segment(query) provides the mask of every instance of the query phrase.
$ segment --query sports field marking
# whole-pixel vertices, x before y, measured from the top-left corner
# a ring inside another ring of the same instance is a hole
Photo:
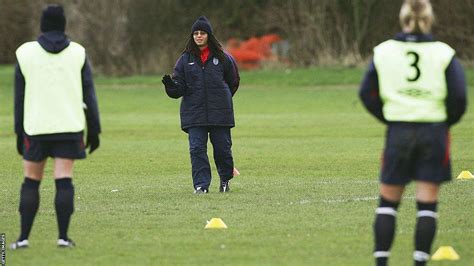
[[[379,196],[369,196],[365,197],[357,197],[341,199],[334,199],[322,200],[322,202],[327,203],[341,203],[350,202],[367,201],[371,201],[378,200],[379,198]],[[407,197],[403,197],[403,199],[415,199],[415,197],[413,196],[405,196]]]

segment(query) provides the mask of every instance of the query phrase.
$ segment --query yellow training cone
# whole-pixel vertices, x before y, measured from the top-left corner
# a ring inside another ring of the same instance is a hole
[[[208,220],[206,227],[205,225],[205,229],[226,229],[227,227],[227,225],[221,220],[223,219],[217,218],[212,218],[209,222]]]
[[[466,180],[470,179],[474,179],[474,177],[470,171],[462,171],[457,178],[457,179]]]
[[[432,260],[436,261],[443,260],[458,260],[461,258],[460,257],[454,249],[450,246],[441,246],[433,255],[431,259]]]

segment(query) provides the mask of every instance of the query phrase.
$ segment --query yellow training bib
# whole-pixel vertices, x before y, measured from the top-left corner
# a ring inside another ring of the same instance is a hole
[[[19,47],[16,52],[17,59],[25,81],[24,120],[24,128],[27,135],[35,135],[61,133],[70,133],[83,131],[85,127],[85,117],[83,107],[83,102],[82,79],[81,72],[85,62],[85,49],[80,45],[72,41],[67,48],[56,54],[45,51],[37,41],[26,43]]]
[[[393,40],[389,40],[375,47],[374,52],[374,62],[377,72],[379,83],[380,95],[383,102],[383,114],[387,121],[418,122],[442,122],[446,120],[447,116],[445,102],[447,95],[447,86],[446,82],[445,71],[454,56],[455,52],[451,47],[441,42],[405,42]]]

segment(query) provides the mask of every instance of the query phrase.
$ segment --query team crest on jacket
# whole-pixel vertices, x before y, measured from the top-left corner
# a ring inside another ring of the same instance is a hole
[[[218,58],[213,58],[213,63],[214,65],[218,65],[219,63],[219,62]]]

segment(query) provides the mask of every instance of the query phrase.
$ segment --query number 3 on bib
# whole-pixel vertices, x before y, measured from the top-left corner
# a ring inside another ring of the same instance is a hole
[[[421,72],[418,66],[419,58],[419,54],[415,52],[411,51],[410,51],[406,53],[406,55],[413,58],[413,61],[411,65],[410,66],[416,69],[416,75],[413,77],[407,77],[407,81],[412,82],[416,82],[414,81],[418,80],[421,75]]]

